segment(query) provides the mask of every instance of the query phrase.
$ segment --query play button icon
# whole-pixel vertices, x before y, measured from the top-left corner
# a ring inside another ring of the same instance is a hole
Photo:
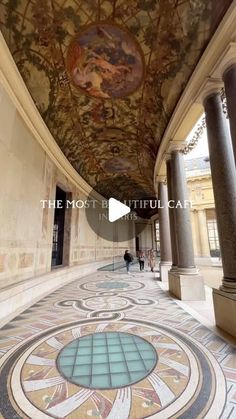
[[[96,235],[96,240],[102,239],[107,241],[119,243],[124,243],[125,248],[129,248],[128,241],[132,240],[146,228],[147,224],[139,220],[138,212],[133,203],[133,200],[141,200],[148,199],[148,196],[145,191],[140,189],[140,185],[126,176],[122,175],[110,178],[105,181],[103,180],[96,184],[85,201],[90,204],[85,206],[84,205],[85,211],[86,219],[91,229]],[[101,244],[101,246],[105,246],[103,252],[109,252],[109,245],[105,244]],[[103,198],[97,197],[97,191]],[[83,210],[81,210],[81,218],[83,215]],[[100,249],[97,254],[99,256]]]
[[[121,218],[129,213],[130,213],[131,209],[128,206],[113,198],[110,198],[108,202],[109,202],[109,213],[108,211],[109,221],[112,222],[113,222]]]

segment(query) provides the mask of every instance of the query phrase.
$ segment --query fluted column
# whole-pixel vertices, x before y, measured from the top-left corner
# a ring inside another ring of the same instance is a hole
[[[173,174],[173,194],[176,206],[175,210],[176,224],[177,248],[178,262],[178,268],[189,269],[195,268],[194,255],[191,224],[190,211],[189,207],[185,206],[186,201],[188,200],[187,191],[187,184],[185,172],[184,161],[182,153],[176,151],[172,153],[171,162]],[[179,201],[180,206],[176,205]]]
[[[172,269],[176,269],[174,268],[177,267],[178,263],[177,248],[176,231],[175,224],[175,217],[174,210],[170,205],[169,210],[169,214],[170,230],[171,242],[172,262]],[[167,181],[168,195],[168,199],[170,202],[174,200],[173,195],[173,189],[172,185],[173,181],[172,179],[171,164],[171,160],[167,160],[166,164],[167,170]]]
[[[233,64],[225,71],[223,77],[225,89],[225,93],[227,102],[227,106],[229,119],[231,135],[235,161],[236,163],[236,64]]]
[[[229,292],[236,293],[236,171],[234,158],[231,140],[226,123],[226,119],[223,113],[221,99],[219,93],[214,93],[207,97],[204,102],[205,109],[210,161],[216,212],[223,267],[224,275],[222,290]]]
[[[159,182],[158,187],[158,198],[160,202],[159,211],[158,210],[159,216],[160,240],[160,276],[162,281],[168,281],[168,271],[170,270],[172,257],[171,251],[170,228],[168,208],[168,196],[167,187],[163,182]]]

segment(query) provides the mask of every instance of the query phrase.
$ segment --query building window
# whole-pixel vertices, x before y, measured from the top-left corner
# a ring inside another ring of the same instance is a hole
[[[159,221],[156,220],[155,223],[155,235],[156,247],[157,253],[159,256],[160,252],[160,234]]]
[[[208,236],[210,249],[210,253],[212,257],[220,257],[220,249],[219,242],[218,231],[217,226],[216,219],[208,219],[207,222]]]

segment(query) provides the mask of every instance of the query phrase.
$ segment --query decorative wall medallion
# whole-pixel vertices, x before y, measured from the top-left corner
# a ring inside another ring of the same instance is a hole
[[[142,81],[144,73],[144,61],[142,52],[140,46],[130,33],[120,27],[113,24],[105,23],[90,25],[81,32],[71,44],[68,50],[67,59],[67,67],[75,85],[87,94],[94,97],[107,99],[112,98],[119,98],[133,93],[140,85]]]

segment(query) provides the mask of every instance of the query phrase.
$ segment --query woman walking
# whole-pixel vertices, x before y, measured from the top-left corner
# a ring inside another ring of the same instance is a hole
[[[152,248],[149,252],[149,258],[148,256],[149,264],[150,269],[151,267],[151,272],[154,272],[154,270],[156,263],[156,257],[155,252]]]

